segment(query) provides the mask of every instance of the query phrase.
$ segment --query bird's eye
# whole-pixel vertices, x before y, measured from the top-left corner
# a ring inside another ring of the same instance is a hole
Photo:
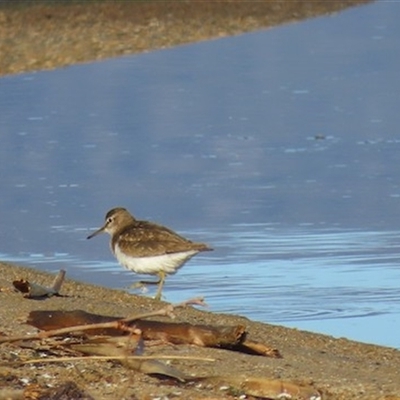
[[[107,223],[111,223],[113,220],[111,217],[107,219]]]

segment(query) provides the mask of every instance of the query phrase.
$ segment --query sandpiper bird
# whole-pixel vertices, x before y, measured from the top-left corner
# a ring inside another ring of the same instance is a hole
[[[166,227],[151,222],[136,220],[125,208],[117,207],[108,211],[105,217],[105,224],[99,229],[87,237],[87,240],[103,232],[107,232],[111,237],[110,244],[111,250],[120,264],[126,268],[139,274],[143,274],[158,275],[159,280],[155,282],[141,282],[158,284],[158,289],[155,298],[161,300],[161,294],[166,275],[176,273],[179,268],[183,266],[185,262],[198,253],[202,251],[213,250],[205,244],[193,242],[183,237]]]

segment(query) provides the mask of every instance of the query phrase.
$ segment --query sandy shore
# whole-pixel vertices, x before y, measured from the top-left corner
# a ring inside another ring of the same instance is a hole
[[[174,360],[170,364],[191,376],[215,378],[206,381],[182,383],[136,372],[111,361],[71,361],[59,363],[20,364],[24,360],[59,356],[59,351],[51,350],[45,340],[37,343],[27,341],[0,344],[0,398],[43,399],[77,398],[112,399],[246,399],[266,398],[265,388],[253,387],[251,391],[246,383],[270,379],[281,384],[281,389],[290,383],[292,388],[302,388],[296,398],[310,398],[317,393],[324,399],[356,399],[391,400],[400,399],[400,351],[287,328],[254,322],[239,316],[217,314],[191,308],[177,309],[175,322],[214,325],[244,325],[249,338],[278,349],[283,357],[278,359],[190,345],[146,344],[145,355],[211,358],[216,361]],[[160,2],[103,2],[92,4],[72,3],[26,2],[16,1],[0,1],[0,74],[4,75],[42,69],[50,69],[77,63],[174,46],[180,44],[242,33],[331,12],[366,1],[266,1],[262,2],[242,1],[209,2],[203,1]],[[42,272],[10,264],[0,263],[0,336],[31,334],[38,331],[25,323],[31,310],[82,310],[101,314],[126,317],[136,313],[159,309],[164,304],[148,298],[67,280],[60,291],[65,297],[52,297],[41,301],[27,299],[13,289],[12,281],[20,279],[50,285],[53,277]],[[279,391],[270,392],[269,397],[278,396]]]
[[[143,355],[155,355],[184,356],[215,359],[211,362],[192,360],[172,360],[171,365],[188,375],[200,377],[211,376],[219,378],[201,383],[181,383],[141,374],[109,361],[83,361],[28,365],[9,364],[14,361],[61,356],[56,350],[51,351],[45,341],[38,343],[29,342],[4,343],[0,345],[1,364],[0,369],[0,399],[4,389],[31,391],[35,389],[39,394],[68,382],[74,382],[86,396],[76,398],[112,399],[121,398],[146,400],[159,398],[194,399],[254,399],[243,385],[249,379],[274,379],[307,389],[308,393],[319,393],[323,399],[359,399],[388,400],[400,399],[400,351],[297,330],[255,322],[239,316],[218,314],[192,308],[176,309],[174,322],[188,322],[192,324],[221,325],[233,326],[238,324],[246,326],[247,338],[279,350],[283,358],[274,358],[239,353],[223,349],[207,348],[191,345],[179,345],[161,344],[147,346]],[[128,317],[134,314],[157,310],[166,304],[149,298],[67,280],[61,290],[62,297],[53,297],[43,300],[28,299],[13,289],[12,281],[23,279],[47,286],[51,285],[54,276],[35,270],[8,264],[0,264],[0,320],[2,336],[22,335],[36,333],[36,329],[26,324],[28,313],[33,310],[83,310],[104,315]],[[168,317],[158,317],[165,321]]]
[[[319,15],[332,13],[353,5],[367,3],[369,0],[315,1],[294,0],[288,1],[277,0],[263,1],[233,0],[215,1],[194,0],[190,1],[112,1],[86,2],[80,1],[0,0],[0,75],[12,74],[35,70],[51,69],[63,66],[168,47],[248,32]]]

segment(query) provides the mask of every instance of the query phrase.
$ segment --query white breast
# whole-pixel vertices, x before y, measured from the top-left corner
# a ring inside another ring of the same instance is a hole
[[[173,274],[187,261],[196,254],[198,253],[198,250],[193,250],[184,252],[167,254],[163,255],[146,257],[134,257],[128,256],[121,251],[116,244],[114,251],[115,256],[120,264],[126,268],[139,274],[156,274],[161,271],[163,271],[168,274]]]

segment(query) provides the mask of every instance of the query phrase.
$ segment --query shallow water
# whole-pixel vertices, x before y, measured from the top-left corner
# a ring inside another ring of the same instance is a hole
[[[398,223],[400,195],[398,154],[400,148],[398,98],[400,91],[399,5],[393,2],[379,2],[335,15],[241,36],[52,71],[0,78],[1,131],[0,166],[1,207],[0,258],[54,271],[64,267],[70,277],[123,289],[138,278],[122,270],[111,256],[105,236],[86,241],[87,234],[102,224],[105,212],[113,206],[125,205],[139,218],[156,220],[191,238],[212,244],[216,251],[198,256],[167,281],[164,294],[170,302],[204,294],[211,310],[238,313],[260,320],[399,348],[400,307],[398,285],[400,280]]]

